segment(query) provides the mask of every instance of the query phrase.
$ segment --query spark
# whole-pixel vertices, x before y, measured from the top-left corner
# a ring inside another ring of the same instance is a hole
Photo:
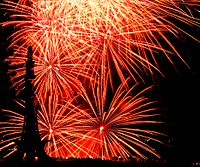
[[[165,136],[165,134],[149,127],[155,125],[154,128],[164,123],[158,119],[158,118],[161,113],[159,113],[159,108],[155,107],[157,102],[151,100],[145,96],[152,87],[148,87],[139,91],[139,84],[136,85],[127,90],[126,86],[129,80],[126,80],[126,83],[121,84],[115,93],[110,103],[106,102],[106,97],[109,93],[108,88],[104,89],[101,87],[92,88],[95,90],[92,96],[84,92],[83,96],[78,96],[70,101],[60,102],[58,96],[52,96],[45,100],[38,97],[38,101],[36,106],[40,106],[37,110],[39,132],[42,140],[48,141],[45,146],[45,150],[49,156],[62,158],[69,157],[81,158],[88,157],[107,159],[111,159],[114,157],[123,157],[123,159],[127,159],[131,156],[136,155],[142,158],[147,158],[143,152],[146,151],[157,157],[161,157],[154,148],[144,141],[149,140],[156,143],[165,144],[157,138],[160,136]],[[9,119],[5,122],[1,122],[1,130],[0,134],[8,137],[0,145],[12,143],[21,138],[23,125],[23,114],[19,114],[13,111],[5,110],[5,114],[7,114]]]
[[[96,78],[100,75],[104,75],[108,73],[112,87],[114,87],[114,82],[113,77],[118,77],[123,83],[127,75],[131,76],[134,81],[144,81],[144,74],[149,74],[153,76],[154,72],[159,72],[162,76],[162,71],[159,70],[159,62],[156,57],[163,55],[174,65],[172,57],[177,56],[186,64],[170,40],[169,33],[178,38],[179,33],[186,34],[195,39],[193,36],[169,19],[179,21],[190,26],[194,26],[199,27],[199,22],[198,18],[193,17],[191,6],[194,8],[199,5],[191,1],[153,0],[131,0],[127,1],[121,0],[84,0],[86,1],[78,0],[74,1],[64,0],[50,1],[20,0],[18,4],[11,1],[5,1],[2,5],[8,11],[14,12],[11,16],[12,20],[2,23],[3,26],[14,25],[16,30],[11,36],[12,41],[10,48],[17,47],[14,56],[9,57],[9,61],[17,63],[24,53],[20,48],[26,48],[30,45],[33,46],[36,56],[43,60],[42,65],[48,64],[43,70],[44,72],[49,71],[49,76],[53,75],[60,76],[58,81],[66,85],[68,78],[63,77],[59,71],[60,60],[68,58],[75,67],[78,63],[80,73],[84,70],[83,75],[87,74],[90,68],[93,72],[89,72]],[[17,70],[17,74],[14,78],[20,77],[21,70]],[[184,11],[180,6],[186,6],[187,11]],[[65,69],[62,74],[67,75],[68,73]],[[57,89],[64,91],[65,87]],[[54,85],[58,84],[56,80]]]
[[[156,143],[163,143],[156,137],[165,135],[152,129],[146,129],[144,125],[160,125],[161,121],[154,120],[159,114],[154,106],[157,103],[144,96],[151,87],[146,88],[140,91],[137,86],[141,80],[145,83],[147,74],[153,78],[158,73],[163,75],[160,69],[160,57],[164,56],[174,67],[173,57],[177,57],[187,65],[170,39],[171,35],[178,39],[181,33],[186,35],[199,42],[198,37],[194,37],[186,30],[179,26],[179,22],[189,26],[199,28],[200,19],[193,17],[193,10],[198,6],[198,2],[191,1],[155,0],[63,0],[21,0],[17,3],[5,0],[0,6],[10,16],[10,20],[1,23],[2,27],[14,26],[14,32],[10,37],[11,43],[8,49],[12,49],[14,53],[6,59],[10,66],[9,72],[12,82],[18,93],[24,90],[25,63],[27,59],[27,46],[33,46],[33,58],[35,62],[34,70],[36,77],[33,82],[37,104],[40,108],[38,112],[39,129],[42,140],[50,140],[45,147],[46,152],[51,156],[58,157],[90,157],[106,159],[110,159],[115,156],[122,157],[126,159],[131,155],[135,154],[143,158],[147,158],[143,152],[148,152],[159,158],[160,156],[153,147],[143,141],[151,140]],[[8,116],[8,121],[2,122],[0,134],[4,136],[4,140],[0,144],[2,149],[14,146],[13,142],[20,139],[23,123],[23,114],[8,110],[3,110]],[[130,86],[127,77],[134,82],[136,86]],[[112,90],[109,92],[109,84]]]
[[[142,90],[141,89],[138,83],[129,89],[126,89],[126,85],[131,81],[127,78],[126,82],[120,85],[112,97],[110,104],[106,99],[109,94],[109,90],[108,87],[104,88],[100,86],[93,88],[93,96],[89,95],[85,92],[84,97],[86,105],[85,104],[85,109],[87,112],[87,119],[80,121],[80,125],[82,128],[83,137],[80,138],[76,144],[83,148],[83,151],[87,149],[90,156],[95,158],[110,159],[114,157],[123,157],[123,159],[127,159],[135,154],[143,159],[147,158],[143,152],[146,151],[150,153],[159,158],[160,156],[153,147],[147,144],[144,139],[151,140],[156,143],[165,144],[156,137],[161,136],[165,136],[165,134],[161,132],[156,131],[150,128],[152,125],[158,126],[164,123],[164,122],[158,120],[158,118],[161,113],[159,113],[159,108],[156,107],[157,102],[151,100],[145,96],[152,87],[150,86]],[[79,154],[83,157],[87,157],[88,156],[79,150]]]

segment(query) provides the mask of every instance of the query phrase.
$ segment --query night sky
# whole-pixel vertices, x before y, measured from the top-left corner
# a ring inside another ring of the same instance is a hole
[[[173,43],[184,59],[190,67],[190,69],[185,66],[180,60],[175,60],[176,69],[165,60],[158,60],[164,62],[161,65],[161,70],[165,74],[165,78],[159,77],[156,86],[153,97],[154,95],[158,98],[162,108],[166,109],[165,116],[164,116],[167,122],[168,127],[169,141],[173,146],[161,150],[162,154],[168,158],[175,159],[185,159],[200,160],[200,153],[199,155],[200,147],[200,119],[199,115],[200,109],[200,67],[200,44],[197,42],[185,36],[180,36],[179,39],[173,39]],[[12,29],[4,29],[0,26],[0,108],[8,108],[15,96],[15,92],[11,87],[10,76],[7,74],[8,64],[3,62],[5,57],[9,54],[6,49],[9,43],[7,39]],[[200,38],[200,29],[194,29],[188,30],[195,36]],[[6,19],[1,12],[0,19],[0,23]]]

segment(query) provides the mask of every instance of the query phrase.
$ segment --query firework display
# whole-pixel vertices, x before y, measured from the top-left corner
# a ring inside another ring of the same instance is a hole
[[[70,101],[66,101],[59,105],[59,100],[58,96],[49,96],[48,101],[38,97],[38,102],[40,107],[37,111],[38,119],[38,125],[42,140],[46,140],[48,141],[45,147],[46,152],[52,157],[67,158],[65,157],[86,158],[94,158],[111,159],[114,157],[123,157],[123,159],[128,159],[132,154],[137,155],[143,158],[147,158],[142,150],[149,152],[155,156],[160,157],[156,150],[146,143],[147,140],[157,143],[163,143],[155,137],[160,136],[165,136],[165,134],[156,131],[150,127],[155,124],[162,124],[163,122],[157,120],[154,118],[159,116],[158,109],[156,106],[157,101],[152,101],[145,96],[151,88],[150,86],[139,91],[139,85],[135,85],[128,90],[126,88],[126,83],[123,83],[117,90],[109,104],[107,104],[105,95],[108,90],[100,87],[94,88],[94,96],[88,96],[87,92],[85,92],[83,97],[74,97],[74,99]],[[17,150],[16,140],[20,138],[23,125],[23,114],[19,114],[14,111],[3,110],[3,115],[8,115],[8,120],[1,123],[1,130],[0,134],[3,135],[2,150],[6,147],[10,148],[13,152]],[[77,104],[77,101],[81,101],[84,105]],[[21,103],[17,102],[24,108],[23,101]],[[143,127],[143,125],[148,125],[148,129]],[[134,91],[135,95],[131,95]],[[10,152],[6,156],[11,154]]]
[[[104,87],[100,86],[92,88],[93,95],[91,97],[84,93],[84,97],[86,104],[87,119],[83,120],[80,124],[83,129],[84,135],[78,142],[81,146],[85,148],[84,150],[88,150],[89,155],[92,157],[104,159],[111,159],[114,157],[122,157],[123,159],[127,159],[131,157],[131,153],[138,156],[143,158],[147,158],[143,151],[144,150],[153,154],[158,157],[160,157],[154,148],[147,144],[147,140],[157,143],[161,143],[163,142],[156,138],[158,136],[164,136],[164,134],[160,132],[155,131],[152,127],[155,123],[156,125],[164,123],[155,119],[161,114],[158,111],[157,102],[151,100],[146,96],[152,88],[151,86],[141,89],[138,83],[127,90],[126,86],[128,83],[128,79],[122,84],[121,84],[111,98],[109,103],[107,99],[108,91],[108,87]],[[85,155],[81,150],[77,151],[81,153],[81,157]],[[145,128],[142,127],[146,124]]]
[[[2,23],[3,26],[14,25],[16,30],[11,36],[12,40],[10,47],[15,50],[15,54],[7,59],[13,65],[18,65],[16,74],[13,78],[14,85],[20,86],[22,83],[24,55],[24,48],[32,45],[36,61],[36,67],[37,79],[35,80],[36,90],[42,89],[46,91],[51,91],[51,85],[60,92],[69,91],[67,94],[72,94],[72,90],[71,85],[77,85],[77,75],[86,76],[93,80],[108,73],[111,84],[113,85],[113,75],[118,78],[124,83],[126,75],[130,75],[134,81],[143,80],[144,73],[153,74],[153,71],[159,71],[159,63],[155,57],[165,55],[169,61],[173,64],[171,56],[175,55],[182,59],[176,49],[167,37],[169,33],[177,37],[183,30],[174,24],[169,18],[191,25],[199,26],[199,20],[195,18],[189,12],[182,10],[181,5],[189,7],[196,4],[189,1],[185,2],[168,0],[156,1],[141,0],[135,1],[114,0],[108,1],[101,0],[93,1],[88,0],[84,1],[80,0],[76,1],[65,1],[61,0],[55,1],[36,1],[19,1],[18,5],[7,0],[4,4],[5,8],[14,12],[11,16],[12,20]],[[45,80],[47,85],[41,85]],[[163,43],[169,46],[165,48]],[[162,39],[162,42],[158,39]]]
[[[198,4],[194,1],[152,0],[33,0],[19,0],[17,3],[13,1],[4,1],[0,6],[9,16],[9,20],[0,24],[5,28],[13,25],[14,31],[10,37],[11,41],[9,47],[14,53],[8,56],[5,61],[9,62],[12,85],[16,90],[17,96],[24,90],[24,82],[26,55],[28,46],[32,46],[35,65],[34,70],[36,77],[33,83],[36,96],[35,104],[38,109],[38,122],[41,139],[50,141],[45,145],[46,152],[53,157],[88,157],[106,159],[111,159],[116,156],[125,159],[135,155],[145,159],[147,152],[159,158],[159,153],[146,141],[150,140],[156,143],[163,143],[158,138],[165,135],[150,128],[152,125],[160,125],[161,121],[157,120],[160,114],[155,102],[145,96],[150,87],[140,90],[138,82],[145,82],[146,76],[154,77],[155,73],[163,75],[160,69],[160,57],[164,57],[174,66],[173,57],[177,58],[187,65],[171,41],[169,35],[178,38],[179,34],[185,34],[194,39],[199,41],[175,23],[180,22],[188,26],[200,26],[198,18],[193,17],[192,12]],[[4,156],[8,156],[16,150],[16,143],[23,125],[23,114],[8,110],[1,110],[8,114],[8,120],[1,123],[1,133],[5,138],[0,143],[1,149],[13,147],[12,151]]]

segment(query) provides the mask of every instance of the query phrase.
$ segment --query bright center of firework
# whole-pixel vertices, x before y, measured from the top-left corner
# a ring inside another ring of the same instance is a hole
[[[53,131],[50,127],[49,132],[51,135],[53,132]]]
[[[101,126],[100,128],[100,132],[101,134],[104,128],[104,126]]]

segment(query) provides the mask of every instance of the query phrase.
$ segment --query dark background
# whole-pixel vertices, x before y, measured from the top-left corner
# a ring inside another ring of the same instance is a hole
[[[167,132],[168,132],[169,139],[168,142],[173,146],[166,147],[160,150],[162,155],[166,158],[175,160],[179,159],[183,160],[187,159],[190,160],[200,160],[200,118],[199,114],[200,110],[200,75],[199,71],[200,65],[200,44],[192,39],[185,36],[180,36],[179,39],[172,38],[173,44],[177,49],[181,55],[188,64],[190,69],[185,66],[180,60],[174,60],[177,71],[173,66],[169,64],[167,60],[162,58],[158,61],[162,62],[161,67],[161,71],[163,71],[165,75],[165,78],[161,77],[157,79],[156,87],[154,91],[154,96],[158,98],[161,105],[166,111],[164,116],[168,126]],[[6,49],[9,44],[8,36],[12,33],[13,30],[12,27],[4,29],[0,25],[0,109],[5,108],[11,107],[12,101],[15,97],[15,91],[11,87],[10,77],[7,73],[7,69],[9,68],[8,64],[4,62],[4,59],[11,53]],[[195,36],[200,39],[200,29],[196,28],[191,28],[185,27],[188,31]],[[5,21],[7,18],[0,10],[0,22]]]

